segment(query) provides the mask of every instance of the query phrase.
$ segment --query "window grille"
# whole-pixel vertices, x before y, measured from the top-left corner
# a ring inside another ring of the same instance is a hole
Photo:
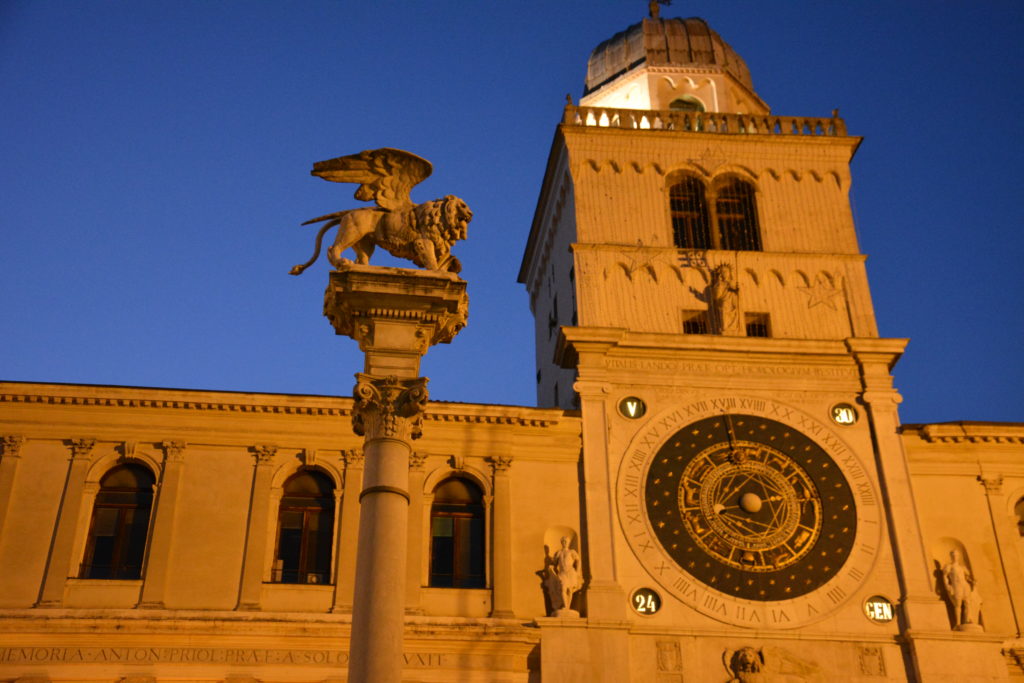
[[[715,249],[745,251],[761,251],[762,247],[754,188],[751,184],[735,177],[715,184],[709,197],[704,183],[697,177],[687,176],[669,187],[670,211],[674,245],[681,249]]]
[[[669,192],[674,244],[677,248],[698,249],[706,249],[711,248],[709,225],[710,224],[704,184],[696,177],[686,177],[671,187]]]
[[[736,179],[718,189],[716,195],[716,211],[719,233],[719,248],[728,250],[761,251],[761,244],[753,187],[744,181]]]
[[[746,336],[750,337],[771,337],[769,315],[764,313],[752,313],[745,315]]]
[[[687,334],[710,334],[710,326],[707,311],[683,311],[683,319],[682,324],[683,332]]]

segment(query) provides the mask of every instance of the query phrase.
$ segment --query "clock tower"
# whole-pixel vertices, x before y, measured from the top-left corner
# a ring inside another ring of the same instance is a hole
[[[860,142],[838,117],[776,116],[757,94],[744,60],[703,19],[662,19],[653,15],[600,43],[590,55],[583,97],[567,105],[554,140],[520,274],[536,319],[537,385],[539,405],[581,409],[583,425],[582,484],[586,586],[582,610],[590,656],[607,680],[646,680],[636,656],[638,634],[688,634],[682,657],[739,673],[728,657],[760,657],[761,666],[842,675],[853,642],[864,671],[896,680],[944,680],[944,662],[986,645],[966,639],[950,641],[947,615],[927,563],[897,417],[898,396],[890,374],[907,340],[879,338],[850,206],[850,162]],[[568,634],[583,624],[546,622],[544,669],[554,668],[560,635],[570,650],[581,642]]]

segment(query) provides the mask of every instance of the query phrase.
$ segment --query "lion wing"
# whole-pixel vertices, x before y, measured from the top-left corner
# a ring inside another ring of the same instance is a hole
[[[359,183],[369,191],[372,197],[381,208],[391,211],[403,211],[414,207],[410,195],[411,188],[432,174],[432,165],[426,160],[412,153],[392,148],[380,148],[314,163],[312,174],[332,182]]]

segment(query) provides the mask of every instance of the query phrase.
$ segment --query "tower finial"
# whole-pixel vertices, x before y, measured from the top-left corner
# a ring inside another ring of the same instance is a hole
[[[652,19],[658,19],[660,12],[660,5],[664,5],[667,6],[671,4],[671,0],[650,0],[649,5],[649,14]]]

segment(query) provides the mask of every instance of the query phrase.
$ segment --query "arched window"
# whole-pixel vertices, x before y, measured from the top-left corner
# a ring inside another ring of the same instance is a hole
[[[708,194],[705,183],[695,176],[685,176],[669,187],[670,209],[674,245],[681,249],[710,249],[756,251],[762,250],[754,187],[749,183],[738,178],[727,178],[715,183]]]
[[[1014,511],[1017,518],[1017,523],[1019,534],[1024,538],[1024,497],[1022,497],[1015,505]]]
[[[687,95],[683,95],[675,99],[669,104],[669,108],[673,110],[699,112],[705,112],[705,106],[700,100],[695,97]]]
[[[431,511],[431,536],[430,587],[485,588],[485,542],[484,509],[481,489],[470,481],[459,478],[450,478],[441,482],[434,491],[434,499]]]
[[[147,468],[132,463],[113,467],[102,479],[94,504],[84,560],[81,566],[80,577],[88,579],[111,579],[132,580],[140,578],[151,512],[155,477]]]
[[[710,237],[708,211],[704,184],[696,177],[688,176],[671,186],[669,192],[674,244],[677,248],[694,249],[708,249],[712,247]]]
[[[761,251],[761,242],[753,187],[748,183],[739,179],[732,179],[718,186],[715,193],[715,211],[717,219],[719,248],[729,250]]]
[[[277,550],[273,576],[276,581],[287,583],[325,584],[330,582],[335,499],[333,482],[324,474],[314,470],[302,470],[288,479],[283,486],[283,494],[279,508]]]

